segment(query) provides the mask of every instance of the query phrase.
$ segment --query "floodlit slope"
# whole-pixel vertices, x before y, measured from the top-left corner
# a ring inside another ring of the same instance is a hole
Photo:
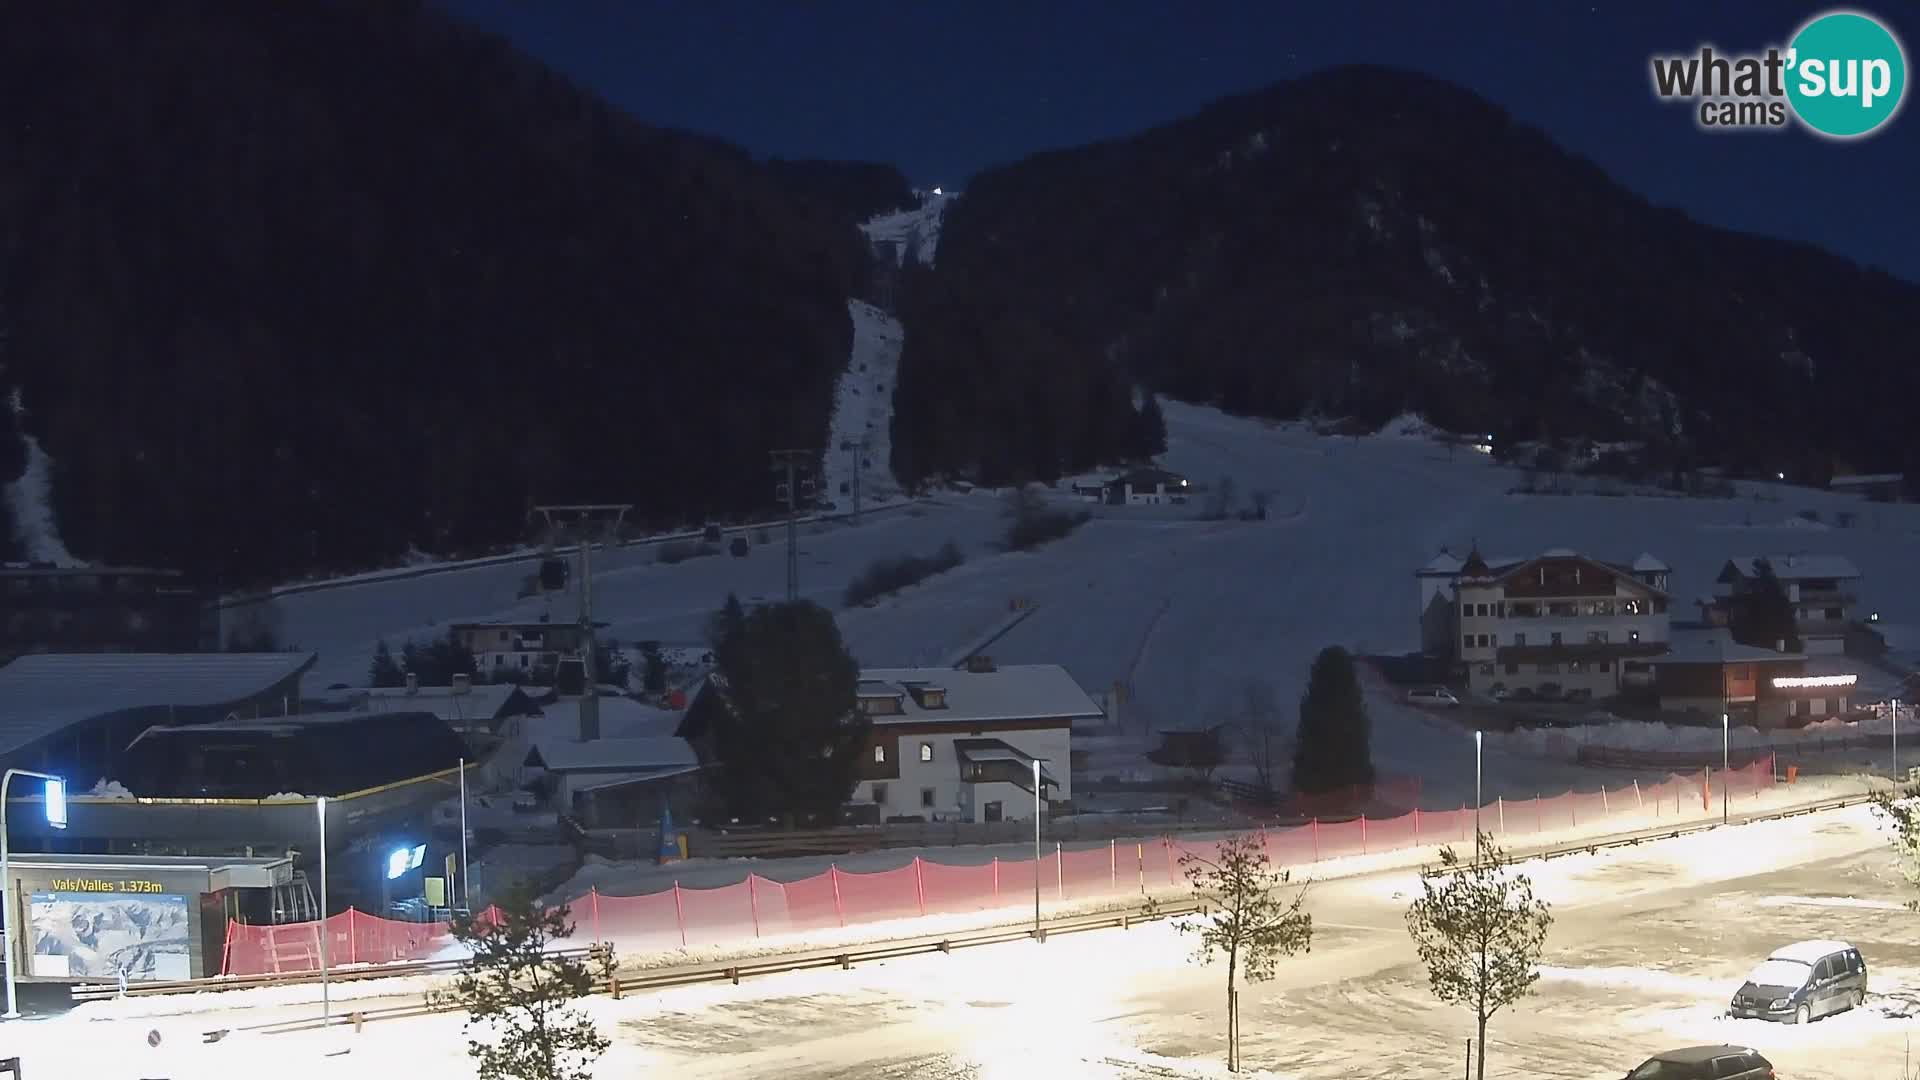
[[[1735,500],[1509,495],[1519,476],[1485,457],[1414,439],[1337,439],[1166,401],[1170,444],[1163,462],[1206,485],[1230,476],[1239,491],[1271,494],[1268,521],[1207,523],[1171,516],[1167,508],[1105,508],[1072,536],[1031,553],[1002,553],[1000,503],[990,494],[957,495],[873,515],[860,527],[806,527],[801,534],[801,593],[837,610],[841,590],[871,559],[926,552],[951,539],[967,553],[967,564],[876,604],[839,613],[849,648],[869,667],[937,663],[1003,624],[1015,599],[1033,600],[1035,611],[985,650],[1002,663],[1062,663],[1096,699],[1120,681],[1131,688],[1122,718],[1135,729],[1191,727],[1209,722],[1243,679],[1266,679],[1288,706],[1299,699],[1313,654],[1326,645],[1390,653],[1417,647],[1418,592],[1412,573],[1446,544],[1461,552],[1476,539],[1488,552],[1530,554],[1561,545],[1614,561],[1650,552],[1672,565],[1676,613],[1684,617],[1729,555],[1789,551],[1845,553],[1863,570],[1862,602],[1892,623],[1920,622],[1920,576],[1909,568],[1920,506],[1872,506],[1828,493],[1764,485]],[[541,603],[513,600],[522,567],[492,568],[287,597],[287,637],[323,654],[313,682],[324,687],[337,670],[362,679],[374,636],[462,616],[538,614]],[[717,554],[671,566],[652,564],[644,548],[605,554],[596,560],[596,612],[621,640],[693,641],[728,590],[748,601],[784,596],[784,559],[777,529],[744,560]],[[1394,703],[1374,686],[1375,756],[1382,770],[1423,775],[1430,795],[1450,800],[1472,786],[1472,742],[1457,727]],[[1591,777],[1573,767],[1498,754],[1488,746],[1488,790],[1552,792]],[[1804,509],[1831,521],[1840,508],[1859,513],[1854,529],[1786,526]]]
[[[860,229],[875,246],[893,245],[901,262],[933,265],[947,207],[956,194],[922,192],[919,206],[878,216],[863,224]]]
[[[826,482],[823,496],[841,511],[852,510],[856,471],[862,505],[895,498],[901,493],[890,472],[892,399],[903,336],[900,323],[877,307],[859,300],[847,301],[854,332],[848,366],[838,382],[824,467]]]

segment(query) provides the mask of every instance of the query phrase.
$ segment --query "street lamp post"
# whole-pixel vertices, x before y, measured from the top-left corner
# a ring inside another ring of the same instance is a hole
[[[4,919],[6,1009],[4,1019],[17,1019],[21,1016],[17,1008],[16,975],[18,956],[15,946],[15,907],[12,901],[12,882],[8,858],[9,851],[6,818],[7,787],[16,775],[32,777],[46,781],[45,807],[49,824],[63,830],[67,825],[64,784],[60,777],[31,770],[9,768],[0,777],[0,914]]]
[[[1475,764],[1476,786],[1474,820],[1476,835],[1476,860],[1482,847],[1480,816],[1483,801],[1482,792],[1482,759],[1483,731],[1475,730],[1474,735],[1476,758]]]
[[[320,907],[318,924],[320,940],[319,958],[321,978],[323,1013],[323,1021],[330,1020],[330,990],[329,977],[330,929],[327,924],[328,910],[328,887],[326,821],[327,797],[321,796],[316,800],[319,826]]]
[[[471,905],[468,863],[466,769],[464,757],[460,761],[460,818],[461,840],[460,847],[461,881],[460,897],[463,905],[470,911]],[[448,881],[447,888],[451,892],[452,882]]]
[[[1037,757],[1033,762],[1033,780],[1035,797],[1034,818],[1034,928],[1036,940],[1043,940],[1041,925],[1041,883],[1040,885],[1042,828],[1041,817],[1042,811],[1041,762]]]
[[[1729,820],[1729,813],[1730,733],[1729,714],[1724,712],[1722,716],[1723,726],[1723,771],[1722,782],[1723,804],[1723,824],[1727,824]]]
[[[1892,702],[1892,749],[1893,781],[1897,791],[1900,779],[1898,752],[1898,715],[1900,703],[1896,697]]]

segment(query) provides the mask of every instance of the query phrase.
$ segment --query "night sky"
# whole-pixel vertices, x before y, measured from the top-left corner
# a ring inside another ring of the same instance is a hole
[[[921,186],[963,187],[973,173],[1032,153],[1127,134],[1192,113],[1211,100],[1343,63],[1366,62],[1420,69],[1481,93],[1658,203],[1676,205],[1702,221],[1813,243],[1920,282],[1920,87],[1910,86],[1902,113],[1868,140],[1831,143],[1798,130],[1709,135],[1696,129],[1688,106],[1656,102],[1649,87],[1648,56],[1693,51],[1703,43],[1737,53],[1783,43],[1804,20],[1835,5],[1777,0],[1459,0],[1341,0],[1327,3],[1106,0],[820,0],[581,0],[560,4],[520,0],[443,0],[449,9],[493,30],[648,122],[716,134],[762,156],[890,161]],[[1859,8],[1893,26],[1905,45],[1913,84],[1920,20],[1906,0],[1881,0]]]

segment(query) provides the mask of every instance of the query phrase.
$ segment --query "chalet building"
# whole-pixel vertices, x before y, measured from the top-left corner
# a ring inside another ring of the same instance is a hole
[[[491,677],[494,672],[517,669],[532,673],[537,671],[554,672],[562,659],[580,656],[587,644],[586,630],[576,622],[550,622],[543,619],[534,622],[496,621],[451,624],[451,631],[457,641],[474,654],[478,671],[482,677]],[[604,629],[609,624],[597,623],[595,629]]]
[[[1185,502],[1190,492],[1190,484],[1187,478],[1160,468],[1148,467],[1131,470],[1106,482],[1102,487],[1102,501],[1111,505],[1153,505]]]
[[[1759,584],[1766,566],[1783,587],[1794,612],[1796,630],[1808,655],[1835,655],[1844,653],[1861,574],[1847,557],[1835,555],[1787,554],[1766,556],[1742,556],[1729,560],[1716,578],[1713,596],[1698,601],[1705,621],[1714,626],[1728,626],[1733,608]]]
[[[1886,474],[1836,475],[1829,480],[1829,489],[1838,492],[1859,495],[1871,502],[1894,503],[1904,501],[1905,478],[1903,473]]]
[[[1483,693],[1496,687],[1537,689],[1551,683],[1565,690],[1585,689],[1600,697],[1619,691],[1627,664],[1664,653],[1669,639],[1669,566],[1647,554],[1628,564],[1605,563],[1568,549],[1553,549],[1531,558],[1486,559],[1476,548],[1462,559],[1445,552],[1416,572],[1421,594],[1423,641],[1431,654],[1449,657],[1466,668],[1470,688]]]
[[[1653,687],[1663,709],[1713,715],[1726,714],[1733,725],[1748,725],[1766,729],[1801,726],[1814,720],[1848,714],[1857,678],[1856,674],[1809,671],[1808,655],[1737,644],[1725,628],[1676,631],[1669,652],[1648,662],[1655,673]]]
[[[181,572],[127,567],[58,567],[47,564],[0,564],[0,661],[31,653],[94,653],[98,652],[177,653],[218,651],[219,624],[211,593],[192,586]]]
[[[1032,819],[1034,806],[1033,764],[1039,760],[1042,793],[1050,802],[1071,798],[1071,732],[1074,722],[1100,718],[1104,714],[1064,668],[1056,665],[997,666],[989,657],[973,657],[960,668],[863,669],[857,691],[858,706],[873,726],[852,801],[880,806],[882,818],[918,817],[936,821],[988,822]]]

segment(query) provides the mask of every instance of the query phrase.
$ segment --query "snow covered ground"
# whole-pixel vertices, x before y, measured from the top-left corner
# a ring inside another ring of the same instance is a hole
[[[1498,1014],[1490,1029],[1490,1075],[1619,1076],[1657,1050],[1722,1041],[1758,1047],[1787,1076],[1824,1080],[1897,1075],[1908,1038],[1919,1032],[1920,946],[1900,905],[1913,891],[1890,867],[1883,839],[1865,809],[1854,808],[1526,866],[1556,916],[1535,995]],[[1223,969],[1192,962],[1193,939],[1165,923],[952,953],[675,990],[584,1004],[614,1045],[596,1074],[713,1077],[1069,1078],[1218,1077],[1221,1071]],[[1381,1080],[1448,1075],[1459,1068],[1471,1016],[1433,1002],[1404,927],[1403,910],[1419,885],[1414,871],[1399,869],[1344,881],[1316,881],[1307,896],[1316,923],[1312,952],[1282,960],[1275,980],[1242,988],[1244,1058],[1252,1069],[1297,1080]],[[373,1023],[363,1030],[262,1035],[258,1025],[314,1014],[312,1007],[264,1001],[255,1008],[159,1016],[136,1001],[81,1006],[65,1017],[9,1026],[10,1046],[34,1077],[222,1076],[272,1058],[276,1076],[324,1078],[364,1069],[434,1080],[472,1077],[456,1015]],[[1799,1028],[1722,1018],[1743,973],[1775,947],[1806,938],[1843,938],[1863,950],[1871,975],[1868,1007]],[[200,1041],[207,1030],[232,1032],[216,1044]]]
[[[861,226],[862,231],[875,246],[893,245],[901,263],[916,262],[930,266],[934,263],[944,217],[949,205],[959,194],[936,190],[932,192],[921,192],[919,206],[876,217]]]
[[[1131,687],[1125,722],[1139,730],[1209,723],[1247,678],[1271,682],[1281,702],[1297,702],[1311,657],[1328,643],[1385,653],[1417,646],[1418,593],[1412,573],[1445,545],[1527,553],[1562,545],[1613,560],[1650,552],[1671,564],[1677,608],[1710,589],[1713,575],[1731,555],[1783,550],[1846,554],[1863,571],[1863,605],[1893,624],[1920,624],[1920,574],[1910,568],[1920,506],[1870,506],[1850,497],[1773,485],[1751,485],[1738,500],[1510,495],[1518,474],[1481,455],[1411,438],[1348,439],[1318,436],[1303,425],[1263,423],[1169,400],[1167,465],[1209,485],[1228,475],[1240,492],[1267,491],[1279,512],[1260,522],[1202,522],[1157,515],[1103,514],[1065,539],[1034,552],[1002,553],[1001,501],[991,493],[952,494],[871,516],[860,525],[813,525],[801,530],[801,594],[837,610],[846,583],[874,559],[929,552],[952,539],[968,562],[874,605],[840,612],[841,628],[857,658],[871,667],[938,663],[1005,620],[1015,598],[1037,608],[989,649],[1003,663],[1062,663],[1097,698],[1118,683]],[[286,639],[322,653],[309,684],[362,681],[375,639],[443,632],[450,619],[533,615],[542,602],[515,599],[523,566],[481,568],[285,597]],[[776,543],[755,546],[748,558],[708,557],[662,566],[644,549],[611,550],[596,558],[595,607],[619,640],[699,641],[706,619],[730,590],[748,602],[784,595],[784,553]],[[1457,805],[1472,776],[1472,739],[1457,726],[1394,703],[1382,686],[1374,700],[1375,754],[1383,771],[1425,776],[1434,798]],[[1516,785],[1568,786],[1551,765],[1488,746],[1489,778],[1511,768]],[[1745,523],[1791,521],[1804,508],[1831,520],[1838,509],[1860,514],[1858,528],[1746,529]]]
[[[838,513],[853,511],[856,475],[862,508],[900,498],[902,492],[890,469],[892,400],[904,334],[901,324],[874,305],[852,299],[847,303],[855,332],[848,367],[839,380],[830,425],[829,448],[824,458],[825,482],[822,495]]]

